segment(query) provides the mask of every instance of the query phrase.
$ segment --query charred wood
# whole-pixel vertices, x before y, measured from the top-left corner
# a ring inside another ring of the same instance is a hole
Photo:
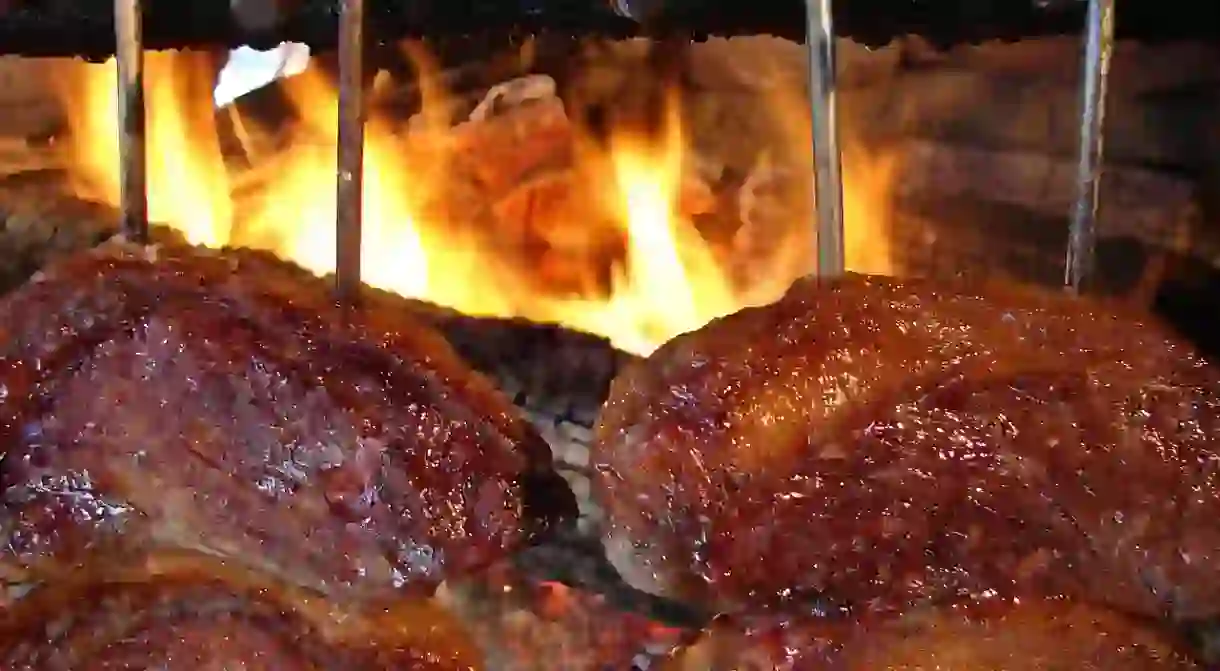
[[[793,0],[764,3],[673,0],[646,3],[650,7],[637,11],[633,4],[600,0],[461,0],[380,0],[369,5],[374,40],[391,40],[406,37],[459,38],[486,32],[519,36],[544,32],[619,37],[647,32],[692,37],[769,34],[796,40],[804,40],[803,3]],[[916,3],[897,0],[856,0],[834,3],[836,33],[870,45],[883,45],[898,35],[919,34],[940,45],[999,38],[1016,39],[1049,34],[1075,34],[1081,31],[1086,3],[1076,0],[943,0]],[[246,44],[266,46],[286,40],[304,42],[321,49],[333,48],[337,40],[337,9],[334,0],[248,0],[233,7],[222,2],[188,3],[151,0],[146,5],[144,26],[146,46],[157,49]],[[113,13],[110,3],[27,2],[0,2],[0,52],[17,54],[103,57],[114,51]],[[1212,3],[1180,4],[1171,8],[1153,0],[1126,0],[1118,3],[1117,36],[1141,40],[1212,37],[1220,31],[1220,7]]]

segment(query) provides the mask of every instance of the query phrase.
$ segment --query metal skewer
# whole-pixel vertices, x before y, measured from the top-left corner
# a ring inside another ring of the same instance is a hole
[[[834,56],[835,46],[831,13],[831,0],[806,0],[808,52],[813,133],[813,153],[815,161],[814,193],[817,205],[817,270],[820,276],[831,277],[841,275],[845,269],[843,198],[841,175],[841,157],[839,151],[835,81],[836,73]]]
[[[341,302],[351,306],[358,300],[361,280],[362,208],[365,110],[363,57],[364,53],[365,13],[364,0],[341,0],[340,30],[338,43],[339,57],[339,75],[337,152],[336,297]]]
[[[119,134],[119,148],[120,202],[123,232],[130,241],[146,244],[149,236],[147,196],[143,36],[140,0],[115,0],[116,70]]]
[[[1114,0],[1089,0],[1086,27],[1086,44],[1082,72],[1080,135],[1080,148],[1077,178],[1077,196],[1072,216],[1065,270],[1065,284],[1073,291],[1079,291],[1092,271],[1096,233],[1096,223],[1099,205],[1099,184],[1103,169],[1104,151],[1104,124],[1107,84],[1110,69],[1114,38]]]

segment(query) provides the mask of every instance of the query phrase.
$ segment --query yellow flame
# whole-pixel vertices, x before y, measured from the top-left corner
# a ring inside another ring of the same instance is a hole
[[[213,72],[209,55],[201,52],[150,52],[145,55],[146,80],[155,84],[146,88],[148,211],[151,220],[173,224],[193,245],[225,246],[232,221],[232,201],[227,198],[228,182],[210,102]],[[80,194],[101,201],[117,204],[120,190],[118,166],[117,76],[113,59],[101,64],[67,61],[59,83],[69,114],[74,165],[75,186]],[[194,107],[182,106],[183,99],[193,99]]]
[[[617,277],[611,297],[597,309],[587,307],[572,318],[577,327],[609,335],[621,349],[646,353],[674,335],[696,329],[738,307],[727,277],[714,260],[714,255],[689,221],[682,220],[677,210],[677,199],[681,189],[682,164],[685,151],[678,105],[671,96],[659,140],[655,147],[620,132],[612,138],[610,156],[621,205],[619,214],[628,239],[626,271]]]
[[[316,71],[308,70],[286,87],[311,135],[312,142],[301,142],[290,148],[285,171],[276,177],[263,199],[264,206],[252,220],[251,231],[269,241],[275,252],[319,274],[333,272],[335,262],[337,195],[336,188],[337,96]],[[428,288],[428,260],[421,238],[411,189],[399,188],[393,177],[403,173],[392,146],[387,146],[385,130],[375,121],[367,126],[364,156],[362,276],[367,284],[411,296],[426,296]]]
[[[374,114],[366,127],[362,277],[373,286],[480,315],[521,316],[552,321],[608,337],[620,348],[646,354],[669,338],[747,305],[776,299],[797,275],[810,271],[813,257],[811,179],[797,179],[781,197],[797,215],[750,234],[782,244],[742,279],[731,268],[754,261],[749,251],[719,249],[704,238],[679,203],[695,163],[676,90],[669,92],[661,131],[650,137],[612,128],[605,164],[575,166],[581,176],[600,170],[605,179],[558,181],[575,189],[596,185],[560,225],[569,227],[607,219],[616,223],[625,251],[604,294],[572,295],[539,282],[537,264],[509,262],[518,240],[460,206],[472,197],[455,188],[452,106],[433,61],[418,44],[408,43],[405,50],[417,68],[424,106],[410,133],[402,133],[392,120]],[[336,91],[314,68],[283,83],[299,119],[292,144],[277,160],[256,201],[240,203],[238,211],[251,214],[238,224],[211,107],[211,57],[191,52],[160,52],[147,54],[149,193],[150,218],[178,229],[193,243],[209,246],[243,244],[264,247],[321,275],[334,270],[336,205]],[[71,118],[76,184],[83,195],[118,203],[116,85],[113,64],[72,64],[63,91]],[[866,160],[848,153],[845,168],[848,261],[852,268],[874,272],[889,271],[889,242],[885,220],[893,164],[874,158]],[[775,127],[791,139],[788,165],[809,159],[809,113],[798,88],[762,102]],[[492,158],[462,156],[476,162]]]

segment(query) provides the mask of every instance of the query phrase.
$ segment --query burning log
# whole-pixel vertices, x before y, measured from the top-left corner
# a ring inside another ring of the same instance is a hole
[[[640,3],[605,0],[375,0],[368,7],[373,39],[461,36],[488,31],[516,34],[546,31],[611,36],[636,35],[646,27],[652,32],[697,36],[767,34],[803,41],[805,33],[805,5],[798,0],[775,2],[722,2],[714,0],[658,0],[641,9]],[[1084,3],[1073,0],[1042,1],[1038,0],[944,0],[915,3],[900,0],[853,0],[833,3],[835,34],[873,45],[885,44],[897,35],[918,34],[943,44],[998,38],[1022,38],[1045,34],[1078,34],[1084,21]],[[244,0],[230,9],[230,3],[151,0],[145,3],[144,40],[151,49],[247,44],[267,46],[287,40],[307,43],[321,49],[337,45],[338,24],[335,0]],[[113,11],[110,3],[36,3],[17,0],[0,4],[0,52],[30,55],[75,55],[103,57],[114,53]],[[1220,8],[1213,3],[1195,3],[1168,7],[1154,0],[1118,1],[1118,36],[1144,40],[1214,36],[1220,28]]]
[[[496,95],[495,88],[465,121],[446,133],[459,179],[471,181],[491,211],[496,237],[521,241],[521,246],[532,251],[527,262],[537,264],[536,278],[541,290],[593,294],[606,292],[610,283],[611,262],[621,260],[625,254],[624,233],[616,203],[607,202],[614,189],[609,176],[614,168],[600,156],[591,159],[580,154],[581,132],[555,93],[555,84],[548,76],[530,76],[500,85],[510,91],[533,82],[544,82],[534,98],[519,101],[498,114],[486,113]],[[683,174],[676,204],[677,214],[686,219],[710,213],[717,205],[711,187],[696,174]]]

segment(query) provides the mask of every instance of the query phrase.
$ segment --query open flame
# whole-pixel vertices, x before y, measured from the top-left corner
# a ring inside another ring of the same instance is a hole
[[[147,54],[145,68],[149,85],[146,89],[148,202],[150,219],[174,226],[193,244],[219,247],[229,243],[233,204],[228,195],[228,181],[218,142],[214,111],[198,95],[211,96],[212,65],[209,54],[201,52],[159,52]],[[113,60],[104,64],[73,63],[55,75],[67,111],[73,145],[73,183],[79,195],[118,205],[119,200],[117,90]],[[198,104],[181,104],[188,99]]]
[[[626,254],[614,260],[607,292],[549,291],[531,264],[507,263],[503,251],[513,244],[512,234],[480,219],[458,205],[466,201],[450,179],[456,160],[482,160],[463,155],[436,66],[417,44],[406,47],[420,74],[423,109],[404,134],[393,120],[373,115],[366,128],[364,205],[363,278],[370,285],[477,315],[518,316],[556,323],[607,337],[622,349],[645,355],[670,338],[745,306],[776,299],[812,261],[812,203],[804,203],[809,218],[738,233],[727,253],[704,238],[681,202],[697,158],[683,124],[679,95],[667,95],[661,131],[645,135],[613,127],[596,162],[575,151],[584,189],[594,183],[596,193],[579,201],[578,217],[568,208],[562,226],[579,227],[583,220],[612,221]],[[240,245],[264,247],[321,275],[334,270],[336,93],[329,81],[314,68],[282,82],[299,120],[292,144],[276,161],[255,202],[235,204],[217,132],[211,89],[216,73],[209,54],[187,52],[151,52],[146,55],[150,219],[177,228],[191,243],[209,246]],[[73,62],[61,80],[72,132],[73,186],[85,197],[118,204],[116,92],[114,65]],[[849,267],[868,272],[888,272],[890,256],[885,204],[891,187],[887,162],[848,156],[845,201]],[[789,100],[765,100],[794,145],[809,147],[808,114],[801,91],[792,91]],[[733,253],[749,256],[750,238],[786,239],[792,243],[755,264],[744,277],[731,271]],[[580,241],[582,232],[574,228],[567,236]]]

